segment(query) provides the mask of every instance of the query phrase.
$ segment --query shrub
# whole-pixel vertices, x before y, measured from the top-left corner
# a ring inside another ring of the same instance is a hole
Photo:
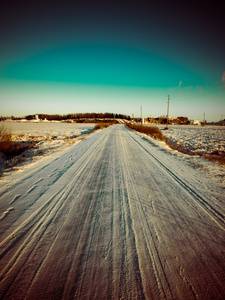
[[[137,131],[148,135],[157,140],[164,141],[165,141],[165,138],[160,129],[155,126],[147,126],[139,124],[126,123],[126,126],[129,128]]]
[[[112,125],[112,123],[97,123],[94,128],[94,130],[103,129],[108,127]]]
[[[11,151],[13,147],[12,135],[11,131],[10,131],[6,129],[2,126],[0,129],[0,152],[4,153],[5,154]]]
[[[0,129],[0,152],[2,152],[7,159],[10,158],[11,158],[20,154],[24,151],[28,149],[34,145],[34,142],[28,143],[29,144],[25,143],[22,144],[13,140],[12,133],[11,131],[6,129],[2,126]]]

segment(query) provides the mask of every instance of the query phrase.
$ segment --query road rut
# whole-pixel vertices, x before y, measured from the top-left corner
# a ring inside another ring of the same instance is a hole
[[[0,222],[0,298],[5,299],[225,299],[225,197],[218,197],[204,180],[199,181],[192,177],[193,169],[170,154],[154,146],[122,125],[117,125],[92,134],[82,142],[55,156],[50,160],[43,161],[20,174],[14,174],[12,180],[0,185],[0,208],[3,213]]]

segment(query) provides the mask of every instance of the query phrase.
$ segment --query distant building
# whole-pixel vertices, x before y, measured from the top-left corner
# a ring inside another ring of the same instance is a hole
[[[39,117],[37,113],[35,116],[35,120],[39,120]]]
[[[190,120],[190,125],[201,125],[201,124],[200,120]]]

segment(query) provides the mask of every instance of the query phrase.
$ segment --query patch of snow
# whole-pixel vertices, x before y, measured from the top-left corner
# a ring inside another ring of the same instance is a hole
[[[11,167],[18,163],[23,164],[38,159],[44,155],[48,155],[56,151],[80,141],[82,136],[88,133],[93,130],[95,124],[84,124],[57,122],[59,121],[53,122],[43,122],[45,121],[39,122],[36,120],[32,120],[32,122],[22,120],[22,121],[9,121],[0,122],[4,127],[12,132],[13,141],[18,142],[22,144],[27,143],[34,144],[34,146],[24,152],[20,155],[6,161],[0,152],[0,170],[4,170],[5,166]]]

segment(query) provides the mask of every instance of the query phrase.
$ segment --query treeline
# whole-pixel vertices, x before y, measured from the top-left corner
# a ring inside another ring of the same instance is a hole
[[[5,121],[9,119],[14,120],[19,120],[24,119],[20,117],[8,116],[0,116],[0,121]]]
[[[130,120],[130,116],[121,114],[105,113],[77,113],[75,114],[71,114],[63,115],[55,114],[51,115],[47,114],[38,114],[38,118],[42,120],[46,119],[50,121],[54,120],[59,121],[66,120],[70,120],[91,119],[104,119],[108,118],[123,119]],[[35,115],[29,115],[25,117],[25,119],[30,120],[34,119],[35,117]]]

